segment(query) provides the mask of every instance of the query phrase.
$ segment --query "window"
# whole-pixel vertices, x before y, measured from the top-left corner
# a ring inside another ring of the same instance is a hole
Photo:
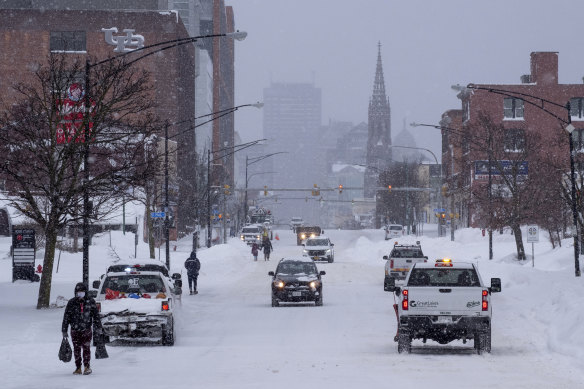
[[[574,150],[578,152],[584,152],[584,129],[575,129],[572,133],[573,142]]]
[[[470,103],[469,99],[465,99],[467,100],[464,100],[462,108],[463,113],[463,117],[462,118],[463,122],[470,120]]]
[[[524,115],[524,102],[522,99],[514,98],[504,98],[504,119],[523,119]]]
[[[524,130],[520,129],[510,129],[505,131],[504,148],[505,152],[519,152],[524,151],[525,147],[525,134]]]
[[[51,31],[50,36],[50,50],[53,51],[78,52],[86,52],[86,35],[85,31]]]
[[[580,97],[578,98],[571,98],[570,101],[570,115],[573,120],[584,120],[584,98]]]

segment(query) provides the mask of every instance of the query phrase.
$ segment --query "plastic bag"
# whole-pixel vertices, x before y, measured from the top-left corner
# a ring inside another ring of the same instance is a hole
[[[98,343],[96,347],[95,355],[95,359],[104,359],[109,357],[105,345],[105,343]]]
[[[61,344],[58,355],[59,359],[60,360],[64,362],[70,362],[72,358],[72,350],[67,338],[64,337]]]

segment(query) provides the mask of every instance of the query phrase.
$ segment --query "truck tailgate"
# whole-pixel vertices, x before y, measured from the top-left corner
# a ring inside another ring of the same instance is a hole
[[[429,315],[451,315],[480,316],[482,312],[481,301],[482,303],[482,288],[478,287],[408,287],[408,293],[409,307],[407,315],[414,315],[418,314]]]

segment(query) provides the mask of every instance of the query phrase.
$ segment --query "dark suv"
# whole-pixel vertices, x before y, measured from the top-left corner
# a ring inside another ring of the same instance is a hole
[[[279,262],[275,273],[271,271],[267,274],[273,277],[271,286],[272,292],[272,307],[278,307],[280,302],[305,302],[314,301],[316,306],[321,306],[323,302],[321,276],[326,274],[323,270],[319,272],[313,260],[307,257],[300,258],[284,258]]]

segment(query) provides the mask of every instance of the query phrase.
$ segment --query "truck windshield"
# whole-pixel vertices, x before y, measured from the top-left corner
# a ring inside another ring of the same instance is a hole
[[[391,257],[396,258],[419,258],[423,257],[423,255],[421,251],[417,249],[394,249],[390,255]]]
[[[260,232],[259,228],[254,227],[252,228],[243,228],[242,233],[251,233],[256,234]]]
[[[480,283],[475,269],[433,268],[414,268],[411,273],[407,285],[410,286],[449,286],[453,287],[460,286],[479,287]]]
[[[328,240],[326,239],[311,239],[306,241],[306,246],[328,246]]]

